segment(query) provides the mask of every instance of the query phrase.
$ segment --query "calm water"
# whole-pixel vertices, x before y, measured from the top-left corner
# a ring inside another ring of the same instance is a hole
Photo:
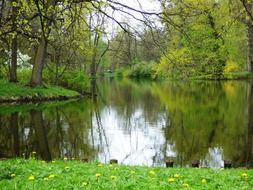
[[[98,83],[97,100],[88,99],[72,102],[65,102],[32,106],[12,106],[0,105],[0,157],[11,157],[27,155],[36,150],[39,157],[46,160],[68,157],[85,158],[107,162],[112,158],[118,159],[120,163],[139,165],[163,165],[165,159],[173,157],[178,165],[189,165],[193,159],[200,159],[202,166],[217,167],[222,166],[222,160],[232,160],[234,166],[252,166],[253,110],[253,94],[250,82],[246,81],[208,82],[174,82],[166,83],[144,82],[137,82],[126,80],[117,81],[108,79]]]

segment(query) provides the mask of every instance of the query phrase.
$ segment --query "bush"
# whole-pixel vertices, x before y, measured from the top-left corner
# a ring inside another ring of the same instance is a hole
[[[126,70],[124,75],[129,77],[136,78],[152,78],[154,74],[154,68],[153,70],[154,64],[154,62],[146,62],[142,61],[142,62],[137,63],[131,67],[127,70]]]
[[[226,63],[226,65],[224,69],[224,72],[225,74],[230,73],[239,72],[240,70],[240,68],[238,64],[230,60],[229,59]]]

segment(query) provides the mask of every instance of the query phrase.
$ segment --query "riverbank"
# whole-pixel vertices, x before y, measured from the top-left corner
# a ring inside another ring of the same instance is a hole
[[[93,189],[91,190],[98,189],[147,189],[151,190],[164,189],[196,189],[194,190],[219,189],[225,190],[240,189],[251,190],[253,186],[253,170],[235,169],[230,169],[226,170],[222,169],[216,169],[172,168],[155,167],[133,166],[116,165],[102,164],[94,162],[90,163],[86,163],[79,161],[72,160],[72,161],[65,160],[53,161],[48,163],[43,161],[31,159],[27,160],[23,159],[13,159],[11,160],[4,160],[0,161],[0,189]]]
[[[28,86],[27,86],[23,83],[10,83],[4,80],[0,80],[0,103],[22,103],[37,102],[41,102],[59,100],[67,100],[74,99],[82,97],[80,93],[60,87],[56,86],[38,87],[32,88]]]

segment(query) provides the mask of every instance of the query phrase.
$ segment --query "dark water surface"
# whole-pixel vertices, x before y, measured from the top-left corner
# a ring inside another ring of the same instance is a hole
[[[139,165],[163,165],[165,159],[173,157],[178,165],[189,165],[191,160],[200,159],[202,166],[215,167],[222,167],[222,160],[232,160],[234,166],[253,166],[252,152],[253,124],[253,96],[252,87],[249,81],[201,82],[178,82],[160,83],[143,81],[139,82],[124,79],[119,81],[107,79],[98,83],[97,100],[88,99],[72,102],[51,103],[46,105],[11,106],[0,105],[0,156],[5,158],[28,155],[35,150],[39,157],[46,160],[62,158],[66,156],[70,158],[97,160],[107,162],[112,158],[118,159],[120,163]]]

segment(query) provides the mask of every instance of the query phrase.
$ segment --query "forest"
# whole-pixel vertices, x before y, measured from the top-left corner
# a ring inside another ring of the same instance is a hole
[[[47,84],[60,86],[79,91],[87,89],[92,78],[108,75],[138,78],[161,79],[207,79],[218,80],[223,79],[246,78],[250,76],[253,70],[253,1],[245,0],[184,0],[171,0],[151,1],[161,9],[153,11],[146,10],[139,7],[132,7],[123,2],[111,0],[0,0],[0,79],[14,83],[22,81],[31,88]],[[116,13],[128,15],[124,18],[117,18]]]

